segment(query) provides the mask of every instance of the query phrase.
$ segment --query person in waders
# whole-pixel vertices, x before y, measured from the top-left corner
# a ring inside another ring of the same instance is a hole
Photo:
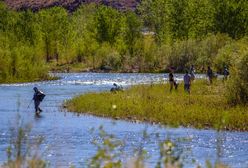
[[[175,89],[176,90],[177,90],[178,84],[174,79],[174,76],[172,72],[170,72],[169,75],[169,81],[170,87],[170,91],[171,93],[174,85]]]
[[[42,112],[42,110],[39,106],[40,104],[43,100],[45,96],[45,94],[41,91],[37,89],[39,88],[35,87],[33,89],[35,93],[34,93],[33,97],[35,110],[35,114],[38,115]]]

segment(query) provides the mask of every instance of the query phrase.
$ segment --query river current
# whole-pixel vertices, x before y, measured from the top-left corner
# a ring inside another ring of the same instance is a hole
[[[17,116],[20,115],[22,123],[28,123],[32,125],[31,136],[43,136],[44,140],[40,147],[41,155],[45,160],[49,162],[51,167],[68,167],[71,165],[78,167],[86,167],[89,160],[95,154],[97,149],[92,143],[93,140],[100,139],[97,131],[91,133],[90,129],[102,126],[106,132],[113,134],[118,138],[125,141],[122,158],[125,161],[133,157],[134,149],[142,145],[148,154],[147,167],[155,167],[159,154],[159,142],[169,137],[171,140],[176,142],[177,148],[182,151],[182,157],[186,167],[191,167],[197,165],[205,166],[205,161],[208,160],[213,163],[219,161],[232,167],[243,168],[248,168],[248,132],[218,132],[214,130],[201,130],[190,128],[174,128],[164,127],[154,124],[132,122],[102,118],[86,115],[78,115],[74,113],[67,112],[61,108],[64,101],[71,98],[76,95],[91,92],[98,92],[108,90],[111,88],[114,82],[125,87],[143,83],[153,83],[164,82],[168,75],[164,74],[116,74],[94,73],[70,73],[66,74],[61,73],[53,75],[61,76],[61,80],[42,82],[14,84],[0,84],[0,166],[7,160],[6,149],[8,147],[11,136],[10,128],[16,124]],[[43,111],[40,118],[34,117],[33,102],[28,109],[29,102],[32,98],[34,85],[46,93],[46,97],[41,104]],[[145,129],[150,136],[146,139],[141,138]],[[177,80],[182,80],[182,75],[176,75]],[[198,78],[204,77],[199,74]]]

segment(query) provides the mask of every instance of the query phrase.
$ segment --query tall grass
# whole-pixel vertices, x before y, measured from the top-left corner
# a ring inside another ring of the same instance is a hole
[[[179,90],[169,93],[169,84],[145,85],[133,86],[125,91],[114,94],[109,92],[97,93],[90,93],[76,97],[66,103],[69,111],[81,113],[86,113],[104,117],[111,117],[117,119],[139,120],[147,122],[154,122],[175,127],[179,126],[201,128],[212,128],[220,130],[229,130],[248,131],[248,115],[247,106],[233,106],[229,105],[225,96],[225,84],[220,81],[216,81],[213,85],[207,85],[206,81],[197,81],[192,84],[191,93],[190,95],[183,91],[183,86],[179,86]]]
[[[161,136],[158,133],[154,136],[148,133],[146,129],[144,129],[141,135],[140,135],[142,139],[134,146],[130,149],[133,150],[133,154],[126,155],[123,150],[126,145],[126,140],[120,139],[114,135],[109,133],[104,130],[103,126],[100,126],[99,129],[91,129],[91,131],[98,132],[99,136],[96,140],[95,138],[92,143],[97,147],[97,153],[87,162],[89,163],[87,167],[92,168],[97,168],[101,167],[106,168],[121,168],[125,167],[132,168],[139,168],[152,167],[147,165],[147,159],[152,155],[145,149],[144,144],[148,141],[157,141],[160,148],[156,150],[159,157],[155,161],[154,168],[183,168],[186,162],[185,157],[185,151],[181,147],[180,143],[188,140],[179,138],[172,140],[167,134],[167,138],[163,139],[158,138]],[[217,160],[213,163],[207,160],[205,167],[212,168],[212,167],[219,168],[226,168],[228,167]],[[187,164],[191,164],[191,167],[196,167],[201,168],[201,166],[193,160],[192,161],[188,161]],[[220,137],[217,137],[217,144],[218,142]]]
[[[14,125],[10,126],[10,132],[9,145],[6,150],[8,160],[7,160],[2,167],[0,164],[0,168],[22,168],[26,167],[31,168],[45,168],[49,165],[43,160],[42,160],[40,155],[39,148],[43,141],[43,137],[39,135],[40,136],[32,136],[31,133],[32,127],[30,123],[24,123],[21,117],[20,112],[20,100],[18,96],[17,107],[17,114],[16,121]]]

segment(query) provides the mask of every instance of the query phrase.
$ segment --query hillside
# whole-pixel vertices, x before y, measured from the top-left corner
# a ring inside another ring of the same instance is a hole
[[[34,11],[38,11],[39,9],[51,7],[56,6],[61,6],[69,10],[69,11],[73,11],[78,8],[81,4],[90,3],[105,4],[103,5],[111,6],[120,10],[125,10],[129,9],[134,10],[141,0],[5,0],[5,3],[11,8],[17,10],[21,10],[30,9]]]

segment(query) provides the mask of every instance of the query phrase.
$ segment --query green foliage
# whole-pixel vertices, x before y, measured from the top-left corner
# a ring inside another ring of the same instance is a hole
[[[38,17],[41,23],[41,31],[43,39],[43,44],[46,56],[46,61],[48,62],[52,59],[56,59],[58,63],[60,53],[67,54],[68,45],[70,45],[70,38],[71,34],[69,21],[68,18],[68,14],[65,9],[57,7],[56,7],[48,9],[44,10],[43,10],[38,13]]]
[[[160,158],[156,166],[156,168],[169,167],[182,168],[183,166],[182,162],[180,156],[181,158],[181,153],[177,154],[175,148],[176,148],[176,144],[175,144],[170,140],[168,139],[161,143],[160,144]]]
[[[100,6],[96,13],[96,20],[97,34],[96,36],[99,43],[107,42],[111,44],[112,45],[115,43],[118,37],[118,36],[122,36],[124,32],[123,31],[124,18],[122,14],[118,11],[112,8],[104,6]]]
[[[217,35],[213,35],[209,34],[209,35],[202,39],[196,39],[192,38],[185,40],[179,40],[175,41],[170,44],[164,44],[160,46],[157,46],[154,41],[146,37],[144,40],[145,44],[142,51],[138,51],[139,53],[143,53],[148,60],[144,62],[146,70],[147,69],[150,71],[163,70],[168,67],[172,66],[176,67],[177,71],[182,72],[186,69],[190,67],[190,65],[194,64],[198,72],[205,72],[204,69],[209,65],[214,65],[213,62],[217,56],[219,50],[223,48],[226,44],[231,43],[231,39],[228,36],[219,34]],[[219,63],[214,66],[219,67]]]
[[[40,38],[38,24],[36,24],[36,17],[33,13],[29,11],[17,13],[9,10],[1,5],[1,8],[5,8],[1,12],[0,17],[3,18],[0,22],[0,42],[0,66],[1,64],[0,73],[0,82],[16,82],[31,81],[44,79],[49,79],[48,72],[43,62],[42,56],[40,50],[36,44],[39,44]]]
[[[172,33],[168,30],[170,29],[169,21],[171,18],[169,17],[170,13],[170,11],[172,8],[171,3],[170,5],[169,1],[163,0],[153,0],[155,1],[149,0],[145,0],[141,2],[141,4],[138,9],[141,14],[142,19],[144,20],[145,26],[146,26],[151,29],[150,30],[155,32],[155,37],[157,42],[160,43],[161,43],[167,39],[171,37],[170,33]]]
[[[248,74],[247,64],[248,64],[247,60],[248,48],[247,49],[248,43],[247,38],[243,38],[243,39],[231,43],[227,43],[224,47],[220,49],[215,59],[214,60],[215,66],[218,71],[222,73],[225,66],[229,67],[230,71],[230,77],[228,78],[226,90],[226,95],[228,99],[229,102],[233,104],[247,104],[248,100],[248,91],[247,89],[248,85],[247,72]]]
[[[97,30],[95,24],[95,13],[97,9],[95,5],[91,3],[91,5],[81,7],[76,11],[74,13],[71,17],[72,22],[74,31],[76,35],[74,39],[75,43],[77,62],[85,62],[90,68],[92,64],[94,65],[91,67],[95,67],[94,63],[90,61],[94,59],[95,50],[96,51],[99,46],[99,45],[96,39],[96,32]]]
[[[125,140],[116,139],[115,135],[105,132],[102,126],[100,126],[98,132],[100,138],[93,140],[93,144],[97,147],[97,151],[95,155],[91,159],[89,162],[88,167],[93,167],[91,168],[97,167],[112,168],[127,167],[142,168],[146,167],[146,160],[149,156],[149,155],[144,148],[144,142],[151,140],[150,136],[144,129],[142,139],[136,147],[133,146],[134,154],[128,157],[130,157],[128,162],[125,158],[126,156],[122,151],[125,147]],[[177,147],[175,143],[173,143],[168,137],[168,139],[160,143],[160,157],[156,166],[156,168],[167,167],[181,168],[183,164],[182,158],[182,152]],[[159,134],[157,134],[155,138],[158,140]],[[91,131],[95,131],[93,128]]]
[[[186,10],[189,4],[187,2],[189,1],[185,0],[180,0],[176,1],[169,1],[171,6],[172,7],[170,12],[169,17],[171,21],[169,22],[170,26],[169,30],[172,35],[172,38],[178,39],[184,39],[188,37],[188,26],[187,15]]]
[[[215,66],[214,65],[214,63],[213,63],[217,56],[220,50],[228,44],[232,42],[231,38],[224,34],[211,35],[211,34],[205,37],[202,41],[198,41],[196,45],[198,45],[196,50],[195,53],[197,55],[196,64],[199,67],[203,66],[202,67],[203,69],[209,65]],[[218,66],[216,63],[215,68],[218,68],[219,65]],[[198,43],[199,42],[199,46]]]
[[[121,168],[122,166],[121,160],[119,160],[121,155],[122,154],[120,149],[123,144],[123,142],[115,137],[115,136],[104,131],[103,127],[100,127],[99,129],[99,133],[101,141],[102,142],[99,142],[96,140],[93,141],[93,143],[97,148],[97,153],[91,159],[88,166],[90,168],[96,168],[100,167],[109,168]]]
[[[2,82],[6,82],[6,81],[10,82],[19,81],[35,80],[44,79],[48,79],[47,71],[45,65],[43,64],[43,60],[38,57],[36,49],[27,45],[25,45],[21,42],[20,42],[14,46],[8,46],[9,39],[5,37],[4,39],[4,36],[0,44],[0,64],[5,66],[1,66],[0,71],[0,81]]]
[[[214,30],[217,32],[224,33],[228,34],[230,37],[235,38],[240,38],[248,34],[248,12],[247,7],[248,9],[248,4],[246,0],[239,0],[235,1],[231,0],[214,0],[213,3],[215,7],[215,13],[214,11],[215,18],[214,22],[215,22],[214,26]]]
[[[97,51],[96,55],[98,58],[98,60],[102,60],[100,62],[100,67],[106,66],[110,66],[111,67],[115,69],[113,70],[117,70],[120,69],[121,65],[121,59],[119,53],[107,43],[104,43]]]
[[[248,104],[248,53],[248,42],[247,38],[239,41],[234,45],[232,46],[231,51],[229,49],[229,52],[226,57],[228,61],[226,61],[230,64],[231,74],[230,72],[230,77],[227,82],[227,88],[226,92],[229,102],[233,104]]]
[[[185,10],[186,10],[188,29],[188,37],[193,38],[197,38],[202,37],[210,33],[213,28],[214,24],[214,12],[215,10],[213,5],[211,1],[209,0],[188,0],[188,5]]]
[[[155,32],[155,37],[159,43],[164,42],[169,42],[175,39],[185,39],[195,37],[199,38],[211,32],[214,21],[214,9],[212,4],[210,0],[202,0],[198,1],[194,0],[180,0],[176,1],[166,0],[153,0],[155,1],[147,0],[143,0],[140,6],[139,10],[144,21],[147,27],[148,27]]]
[[[209,33],[224,33],[228,35],[233,38],[240,38],[247,35],[248,27],[248,12],[247,8],[248,8],[246,0],[240,0],[236,1],[230,0],[219,0],[215,1],[211,0],[179,0],[175,1],[171,0],[143,0],[139,7],[139,11],[143,19],[144,19],[145,25],[155,32],[155,37],[159,43],[163,42],[167,42],[175,39],[179,39],[196,38],[203,37]]]
[[[226,101],[224,85],[221,81],[219,81],[210,86],[206,84],[206,81],[198,81],[192,84],[192,93],[189,95],[183,92],[183,87],[179,86],[178,92],[169,93],[169,84],[163,85],[147,85],[135,86],[125,91],[114,94],[108,92],[100,93],[91,93],[77,97],[68,102],[67,104],[70,111],[82,113],[87,112],[99,116],[108,116],[113,118],[117,118],[155,122],[159,122],[159,123],[173,126],[177,126],[181,125],[186,127],[191,126],[199,128],[210,127],[217,129],[239,130],[242,131],[247,130],[247,123],[248,115],[246,112],[248,107],[244,106],[230,107],[229,103]]]
[[[128,50],[131,56],[134,56],[135,48],[136,41],[140,39],[142,37],[141,30],[142,26],[142,22],[141,20],[135,13],[128,11],[126,14],[126,28],[125,37],[125,41],[128,47]]]

